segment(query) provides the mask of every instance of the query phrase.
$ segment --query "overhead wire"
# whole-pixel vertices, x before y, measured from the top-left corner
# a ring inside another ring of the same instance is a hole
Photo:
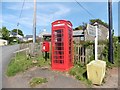
[[[17,26],[19,26],[19,22],[22,15],[23,9],[25,2],[25,0],[24,0],[22,6],[20,13],[18,20]]]
[[[95,18],[95,16],[91,13],[82,5],[76,0],[75,0],[78,5],[82,8],[93,18]],[[105,35],[104,32],[103,34]]]
[[[83,9],[93,18],[95,18],[95,16],[90,12],[81,4],[76,0],[75,0],[78,5]]]
[[[25,0],[24,0],[22,6],[20,13],[17,24],[17,36],[18,34],[18,27],[20,23],[20,19],[22,15],[23,9],[25,2]]]

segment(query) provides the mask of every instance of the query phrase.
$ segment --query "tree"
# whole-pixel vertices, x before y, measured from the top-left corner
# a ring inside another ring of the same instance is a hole
[[[82,26],[81,25],[77,27],[76,26],[75,30],[82,30]]]
[[[23,32],[21,31],[23,30],[18,29],[18,34],[22,36],[24,36]],[[17,29],[14,29],[11,31],[17,33]]]
[[[83,22],[82,25],[80,25],[73,30],[82,30],[86,29],[87,25],[88,24]]]
[[[89,24],[93,25],[95,22],[96,22],[106,27],[107,29],[109,27],[108,24],[99,19],[91,19],[90,21],[89,19]],[[73,30],[85,30],[87,27],[87,23],[84,23],[83,21],[82,25],[80,25]]]
[[[2,35],[2,39],[9,40],[10,32],[6,27],[2,27],[2,32],[1,30]]]
[[[91,19],[90,22],[91,26],[92,25],[96,22],[108,28],[109,27],[108,24],[99,19]]]

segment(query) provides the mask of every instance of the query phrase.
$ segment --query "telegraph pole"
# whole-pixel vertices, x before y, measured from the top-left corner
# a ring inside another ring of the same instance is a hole
[[[113,60],[113,46],[112,33],[113,28],[112,17],[112,0],[108,0],[108,9],[109,23],[109,48],[108,57],[108,61],[112,63],[113,64],[114,63]]]
[[[34,0],[34,12],[33,25],[33,43],[37,42],[36,41],[36,0]]]

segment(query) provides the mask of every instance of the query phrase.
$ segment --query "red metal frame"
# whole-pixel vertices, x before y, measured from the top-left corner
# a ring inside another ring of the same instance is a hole
[[[58,20],[52,23],[52,40],[51,38],[52,45],[52,63],[51,61],[52,65],[52,69],[54,70],[65,71],[70,69],[73,65],[73,52],[72,54],[73,46],[73,41],[72,34],[73,32],[72,27],[72,23],[70,21],[62,20]]]

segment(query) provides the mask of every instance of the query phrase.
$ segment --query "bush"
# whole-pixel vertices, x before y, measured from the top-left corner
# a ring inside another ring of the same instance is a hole
[[[108,54],[109,46],[109,42],[105,43],[105,45],[104,49],[102,53],[103,57],[104,57],[103,60],[106,61],[107,67],[110,68],[115,67],[119,67],[120,65],[120,58],[119,60],[120,56],[120,55],[118,55],[120,52],[119,48],[120,50],[120,44],[118,43],[118,39],[115,37],[113,37],[113,54],[114,64],[111,64],[108,60]]]

